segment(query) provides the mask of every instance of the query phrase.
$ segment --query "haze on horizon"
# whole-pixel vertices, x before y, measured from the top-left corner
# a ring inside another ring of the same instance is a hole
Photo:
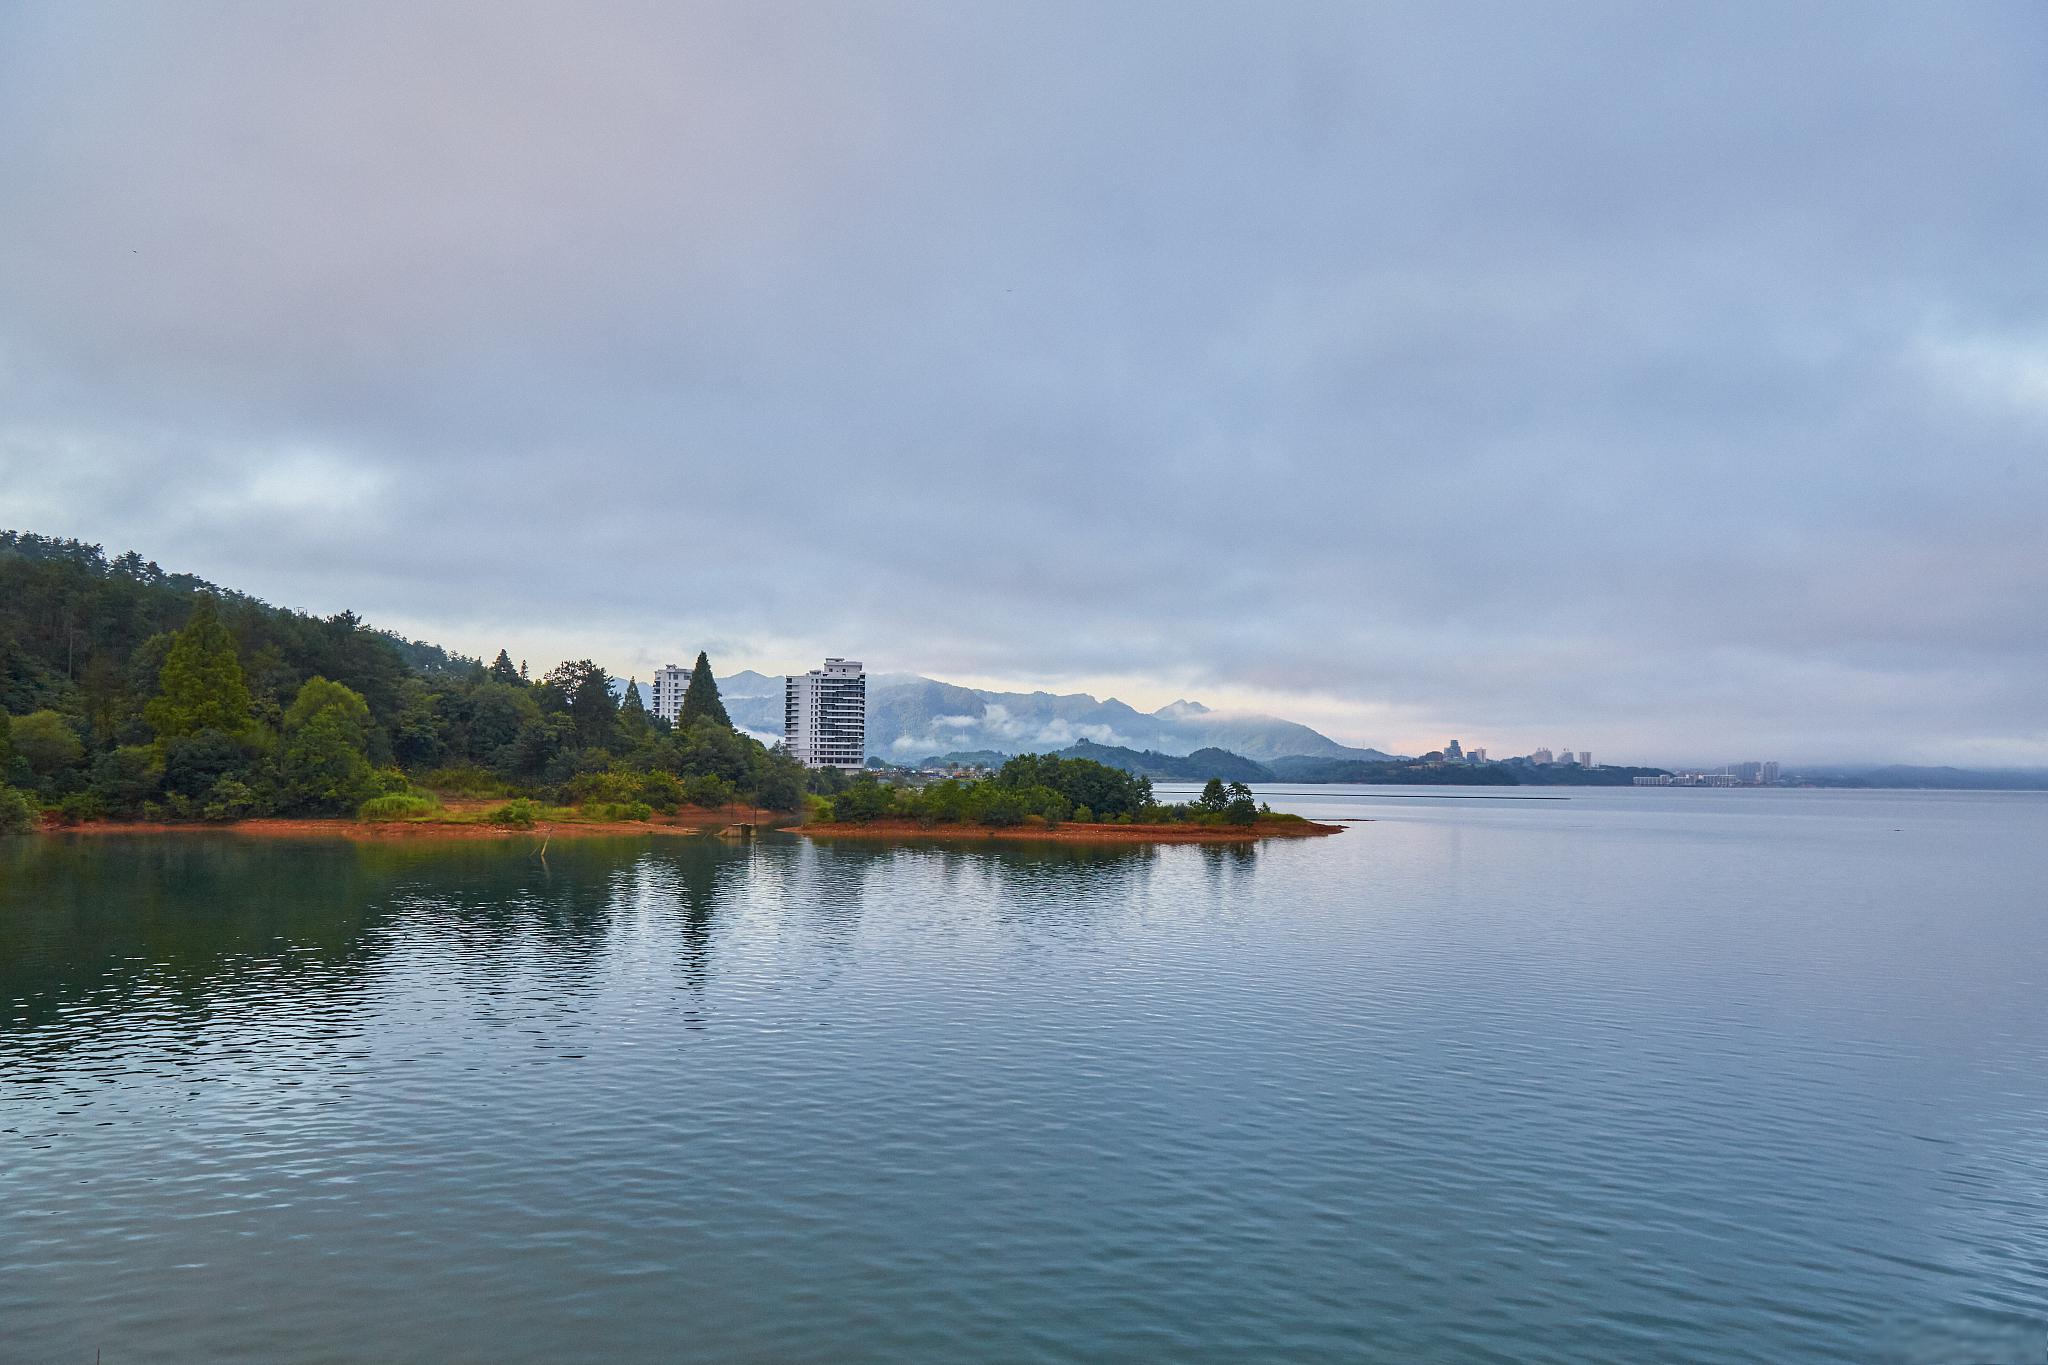
[[[295,607],[340,610],[469,652],[597,659],[624,674],[709,648],[721,672],[809,667],[828,652],[970,685],[1115,694],[1147,710],[1179,696],[1306,721],[1345,741],[1416,753],[1454,735],[1500,754],[1565,744],[1616,762],[1758,758],[2048,764],[2048,9],[2037,4],[1432,6],[0,5],[0,525],[98,541]]]

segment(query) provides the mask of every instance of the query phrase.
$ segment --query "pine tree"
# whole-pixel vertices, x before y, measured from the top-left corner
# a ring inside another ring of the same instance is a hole
[[[251,700],[244,679],[233,638],[221,621],[214,598],[202,594],[185,626],[175,636],[159,675],[160,695],[148,704],[144,714],[161,739],[181,737],[211,729],[233,734],[244,732],[251,724]]]
[[[722,727],[731,728],[731,722],[720,698],[706,653],[700,651],[687,684],[680,711],[679,728],[686,731],[698,720],[713,719]]]
[[[521,684],[524,680],[522,671],[513,665],[507,652],[501,649],[488,671],[489,680],[496,682],[514,684]]]
[[[618,708],[618,725],[621,736],[630,744],[636,744],[651,734],[653,727],[652,720],[642,700],[637,684],[637,679],[629,679],[629,683]]]

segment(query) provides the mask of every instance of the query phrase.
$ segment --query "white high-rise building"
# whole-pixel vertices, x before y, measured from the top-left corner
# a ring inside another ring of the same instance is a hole
[[[1533,764],[1541,766],[1553,764],[1554,756],[1551,750],[1547,748],[1538,748],[1529,755],[1529,761]]]
[[[692,669],[671,664],[658,669],[654,674],[647,706],[650,713],[664,719],[672,725],[677,722]]]
[[[856,770],[865,766],[866,685],[862,662],[828,657],[823,668],[785,678],[785,747],[792,756],[811,768],[831,767]]]

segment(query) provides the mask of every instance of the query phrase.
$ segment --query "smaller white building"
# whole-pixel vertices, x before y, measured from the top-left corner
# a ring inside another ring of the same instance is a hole
[[[683,699],[692,669],[671,664],[662,667],[654,673],[647,708],[651,714],[662,718],[672,725],[676,723],[679,717]]]

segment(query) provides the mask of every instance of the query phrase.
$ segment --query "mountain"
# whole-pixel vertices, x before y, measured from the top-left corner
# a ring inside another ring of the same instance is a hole
[[[868,752],[891,762],[907,763],[950,751],[1056,752],[1082,741],[1176,758],[1213,747],[1259,762],[1292,755],[1380,762],[1392,757],[1376,749],[1348,747],[1304,725],[1270,716],[1215,711],[1195,701],[1179,700],[1147,713],[1114,698],[1100,700],[1086,693],[1000,692],[962,687],[915,675],[877,674],[868,678]],[[779,734],[782,723],[781,681],[746,672],[721,681],[721,694],[735,723],[759,735]]]
[[[748,669],[719,680],[721,700],[728,702],[735,698],[772,698],[779,709],[783,699],[785,683],[783,677],[763,675]]]
[[[1160,780],[1205,782],[1211,778],[1248,782],[1272,780],[1273,773],[1265,766],[1236,754],[1214,748],[1207,748],[1182,756],[1098,744],[1084,740],[1058,752],[1060,757],[1087,759],[1145,777]]]
[[[1808,765],[1792,770],[1788,764],[1785,781],[1825,786],[1937,790],[1941,789],[2048,790],[2048,770],[2036,768],[1967,769],[1950,766],[1889,765],[1885,766],[1831,765]]]

